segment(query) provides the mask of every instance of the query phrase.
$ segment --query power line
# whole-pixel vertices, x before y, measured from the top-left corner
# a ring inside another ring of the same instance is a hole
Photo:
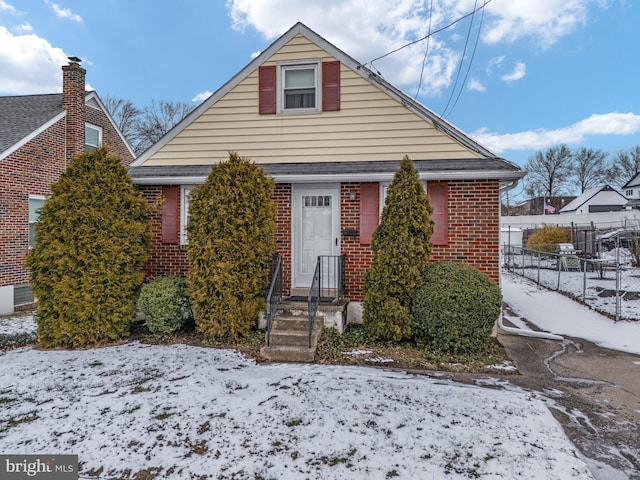
[[[481,6],[476,8],[471,12],[434,31],[429,33],[425,36],[413,41],[403,45],[374,59],[364,65],[370,65],[373,69],[373,63],[376,61],[386,57],[401,50],[410,46],[421,42],[429,38],[434,35],[443,31],[449,28],[467,18],[473,15],[478,11],[487,5],[493,0],[486,0]]]
[[[420,78],[419,79],[419,83],[413,100],[416,101],[420,91],[423,79],[423,76],[428,54],[430,43],[430,37],[432,24],[433,14],[433,0],[431,0],[430,6],[429,17],[429,24],[427,38],[427,42],[421,68]]]
[[[450,94],[449,98],[445,107],[441,115],[443,119],[452,99],[456,89],[464,61],[468,44],[472,29],[475,16],[475,12],[471,17],[466,37],[462,54],[459,65],[457,71],[455,81]],[[475,0],[474,7],[474,13],[477,5],[477,0]]]
[[[457,95],[456,99],[448,114],[452,113],[456,106],[466,83],[474,59],[478,44],[483,23],[485,9],[482,9],[480,21],[478,28],[478,31],[474,45],[470,60],[469,61],[466,73]],[[455,85],[447,104],[441,116],[441,117],[445,117],[446,113],[445,113],[455,89]],[[460,64],[460,69],[462,66],[462,62],[464,58],[464,52],[463,57]],[[470,24],[469,33],[467,39],[468,40],[471,29],[471,25]],[[466,50],[466,41],[465,43],[465,52]],[[457,83],[457,77],[456,79],[456,85]]]

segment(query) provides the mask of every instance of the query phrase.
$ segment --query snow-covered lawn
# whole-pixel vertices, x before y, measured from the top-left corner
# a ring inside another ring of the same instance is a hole
[[[415,478],[434,479],[501,478],[544,479],[593,478],[538,394],[523,391],[503,381],[488,378],[480,383],[493,387],[465,386],[448,381],[372,368],[277,364],[259,366],[232,351],[181,345],[157,346],[135,343],[80,351],[40,351],[27,347],[0,353],[0,451],[4,453],[78,453],[84,475],[98,471],[101,478],[113,478],[129,470],[132,474],[145,469],[173,478],[268,479],[356,479]]]

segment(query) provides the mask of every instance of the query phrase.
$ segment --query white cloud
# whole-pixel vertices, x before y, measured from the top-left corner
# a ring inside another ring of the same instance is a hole
[[[632,135],[640,133],[640,116],[633,113],[609,113],[605,114],[594,114],[587,118],[567,127],[551,130],[542,129],[501,135],[489,132],[485,129],[481,129],[471,134],[473,138],[493,151],[499,153],[509,150],[538,150],[562,143],[569,144],[578,144],[583,142],[587,137],[599,135]]]
[[[14,30],[18,31],[23,32],[32,32],[33,30],[32,26],[28,23],[24,23],[20,25]]]
[[[512,72],[501,77],[503,81],[509,82],[519,80],[525,76],[526,72],[526,65],[522,62],[517,62]]]
[[[452,0],[428,2],[421,0],[391,0],[376,2],[364,0],[273,0],[226,0],[234,29],[254,28],[268,40],[273,40],[297,22],[301,21],[359,61],[366,62],[427,35],[430,23],[429,8],[433,5],[431,20],[432,32],[469,13],[480,4],[473,0]],[[591,0],[494,0],[486,5],[482,38],[488,44],[512,43],[524,39],[544,48],[554,44],[560,37],[570,34],[585,24]],[[458,30],[450,29],[431,37],[421,92],[426,96],[436,96],[450,87],[462,54],[462,42],[455,40],[467,32],[466,19]],[[388,80],[412,94],[421,73],[426,44],[423,40],[374,63],[374,67]],[[606,8],[610,5],[604,0],[596,2],[598,8]],[[496,57],[499,64],[505,57]],[[523,74],[524,70],[513,73]]]
[[[193,97],[191,101],[195,103],[200,103],[207,99],[210,95],[211,97],[212,92],[208,91],[201,92],[199,93],[194,97]]]
[[[511,43],[523,38],[529,38],[535,41],[536,45],[546,48],[557,42],[560,37],[570,34],[586,23],[590,0],[494,0],[486,6],[489,16],[482,40],[490,44],[505,42]],[[598,5],[602,8],[607,8],[601,1]]]
[[[471,78],[468,83],[468,89],[472,91],[475,91],[482,92],[486,91],[486,88],[479,80],[475,78]]]
[[[0,0],[0,9],[1,11],[5,11],[13,13],[17,13],[16,8],[11,5],[7,3],[3,0]]]
[[[0,25],[0,43],[3,47],[0,51],[0,93],[7,94],[30,94],[60,92],[62,89],[61,66],[68,63],[67,56],[62,49],[52,46],[48,41],[33,34],[23,35],[14,35],[4,27]]]
[[[72,12],[70,9],[61,7],[57,4],[46,0],[47,5],[51,6],[56,15],[60,18],[67,19],[78,22],[82,22],[83,20],[81,16]]]

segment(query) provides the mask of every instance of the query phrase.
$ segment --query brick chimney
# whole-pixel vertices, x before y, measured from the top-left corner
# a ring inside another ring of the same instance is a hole
[[[85,123],[86,119],[85,104],[85,80],[86,70],[80,66],[81,59],[75,57],[68,57],[70,61],[69,64],[62,67],[63,73],[63,108],[67,109],[66,118],[66,158],[67,162],[71,161],[75,157],[84,153],[85,145]]]

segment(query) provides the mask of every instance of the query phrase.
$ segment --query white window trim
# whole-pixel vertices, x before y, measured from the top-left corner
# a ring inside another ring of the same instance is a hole
[[[187,230],[187,225],[189,217],[189,195],[192,190],[197,186],[195,185],[181,185],[180,208],[180,245],[188,245]]]
[[[388,187],[390,186],[392,182],[379,182],[379,216],[381,219],[383,209],[385,205],[386,198],[387,192]],[[427,180],[422,180],[420,181],[423,186],[426,194],[427,190]]]
[[[86,135],[85,136],[85,151],[87,146],[94,147],[97,149],[101,148],[103,141],[103,131],[102,127],[92,124],[87,122],[86,124],[85,122],[85,128],[88,127],[98,131],[98,144],[97,146],[88,144],[87,142]]]
[[[28,249],[32,249],[35,244],[35,239],[33,239],[34,241],[32,246],[31,231],[31,227],[32,223],[35,224],[39,221],[32,222],[29,217],[28,219],[27,217],[28,223]],[[32,194],[28,195],[28,210],[30,210],[29,208],[29,204],[31,200],[40,200],[44,201],[46,200],[46,196],[42,195],[30,195]]]
[[[277,77],[276,81],[277,89],[277,113],[287,115],[317,113],[321,112],[322,98],[322,63],[320,58],[283,62],[277,63]],[[303,67],[312,67],[315,71],[315,83],[316,97],[315,108],[310,108],[284,109],[284,71],[291,69],[302,68]]]

